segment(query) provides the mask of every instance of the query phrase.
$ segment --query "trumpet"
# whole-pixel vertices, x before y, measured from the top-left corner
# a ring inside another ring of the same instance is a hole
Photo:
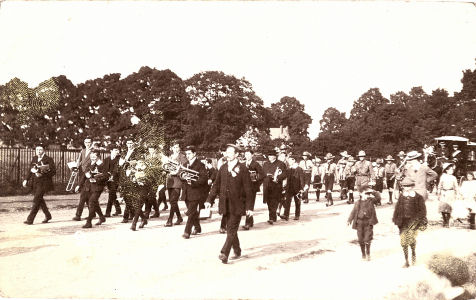
[[[163,168],[165,172],[170,173],[170,175],[176,175],[181,179],[187,181],[194,181],[198,180],[199,176],[199,172],[185,167],[180,164],[180,163],[169,160],[163,164]]]

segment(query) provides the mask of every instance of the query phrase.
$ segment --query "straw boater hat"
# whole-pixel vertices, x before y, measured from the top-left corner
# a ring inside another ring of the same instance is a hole
[[[454,166],[454,164],[452,163],[444,163],[442,166],[442,172],[444,172],[450,167]]]
[[[407,161],[416,159],[417,158],[421,156],[421,154],[419,152],[415,151],[409,151],[411,152],[407,153],[406,158]]]
[[[304,151],[302,155],[302,156],[306,156],[311,157],[311,154],[309,152],[305,151]]]
[[[389,154],[385,160],[388,161],[394,161],[393,157],[390,155]]]
[[[366,155],[365,151],[361,150],[361,152],[360,150],[357,156],[359,157],[363,157],[361,156],[365,157]]]
[[[327,153],[325,157],[326,160],[329,160],[334,158],[334,157],[331,153]]]
[[[349,156],[348,160],[346,161],[351,162],[356,162],[356,161],[353,156]]]
[[[349,157],[348,153],[346,152],[348,151],[344,151],[339,154],[344,157]]]

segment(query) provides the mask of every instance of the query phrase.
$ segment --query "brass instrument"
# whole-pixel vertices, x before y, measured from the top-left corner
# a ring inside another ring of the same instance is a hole
[[[199,176],[199,172],[185,167],[180,164],[180,163],[169,160],[163,164],[163,168],[165,172],[170,173],[170,175],[176,175],[181,179],[187,181],[194,181],[198,180]]]
[[[79,171],[79,161],[81,156],[81,152],[80,152],[76,161],[71,162],[67,163],[67,166],[70,168],[71,172],[71,173],[66,189],[67,192],[71,192],[73,190],[74,184],[77,178]]]
[[[43,164],[41,161],[39,165],[38,163],[33,164],[32,169],[31,167],[31,172],[35,174],[35,176],[39,177],[46,173],[50,171],[50,166],[47,164]]]
[[[252,170],[249,170],[251,182],[257,182],[257,172]]]
[[[277,177],[282,174],[282,170],[278,167],[277,167],[274,173],[273,177],[273,181],[276,182],[278,181]]]

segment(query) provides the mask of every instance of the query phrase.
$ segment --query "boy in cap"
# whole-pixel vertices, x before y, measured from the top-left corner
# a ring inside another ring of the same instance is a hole
[[[373,226],[378,223],[374,203],[375,199],[374,192],[366,185],[361,188],[363,197],[354,204],[354,207],[348,219],[348,225],[352,224],[352,228],[357,230],[358,241],[360,246],[362,255],[362,259],[366,259],[370,261],[370,248],[371,242],[373,238]]]
[[[415,181],[408,177],[406,177],[402,180],[401,185],[403,190],[400,194],[394,212],[392,221],[398,226],[400,233],[400,242],[404,253],[405,263],[403,267],[409,267],[408,256],[408,246],[410,246],[412,250],[412,264],[415,264],[416,260],[416,240],[418,229],[423,230],[426,228],[426,209],[425,202],[422,196],[415,191]]]

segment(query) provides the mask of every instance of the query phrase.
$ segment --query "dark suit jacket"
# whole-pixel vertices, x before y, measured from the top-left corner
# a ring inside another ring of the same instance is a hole
[[[295,168],[295,169],[291,168],[287,169],[287,178],[286,193],[290,195],[295,195],[304,188],[305,184],[304,172],[303,171],[300,167]]]
[[[40,162],[38,162],[38,156],[35,155],[32,159],[29,170],[28,169],[27,175],[25,179],[29,182],[29,184],[34,190],[38,188],[42,189],[46,192],[54,189],[52,177],[56,174],[56,169],[55,164],[52,158],[44,154]],[[31,168],[37,163],[40,165],[49,165],[49,172],[43,173],[38,178],[35,174],[31,172]]]
[[[256,172],[257,178],[258,179],[254,182],[252,182],[252,192],[256,193],[257,192],[260,190],[260,186],[262,183],[265,177],[265,175],[263,171],[263,169],[259,163],[254,160],[253,159],[248,167],[248,169],[250,172],[252,171]]]
[[[282,161],[276,160],[275,162],[271,163],[268,161],[263,164],[263,171],[265,177],[263,183],[263,203],[267,203],[269,195],[270,187],[277,195],[277,193],[281,194],[283,186],[283,180],[287,177],[286,170],[286,165]],[[277,183],[273,182],[274,173],[278,167],[282,170],[281,174],[277,176]]]
[[[217,174],[218,172],[216,168],[212,167],[211,169],[207,169],[208,175],[208,179],[211,179],[212,181],[212,185],[215,180],[216,180]]]
[[[185,181],[183,181],[182,186],[182,201],[198,201],[203,202],[205,197],[204,195],[206,186],[207,188],[208,174],[205,165],[196,158],[192,165],[187,168],[200,172],[199,173],[199,178],[195,181],[191,181],[191,184],[189,184]]]
[[[217,177],[213,184],[206,201],[212,204],[217,195],[219,196],[219,214],[245,215],[247,210],[252,210],[252,199],[251,182],[248,170],[244,164],[238,162],[234,168],[236,175],[234,178],[228,170],[228,162],[223,164],[218,172]],[[227,206],[226,201],[229,201],[229,209],[227,212]]]
[[[80,173],[84,173],[89,165],[90,165],[91,160],[90,159],[90,151],[86,157],[86,148],[82,149],[80,153],[79,166]]]
[[[97,171],[103,175],[95,176],[96,182],[91,182],[89,181],[91,180],[86,177],[86,173],[95,169],[96,165],[96,164],[92,165],[89,165],[84,174],[80,177],[79,182],[80,189],[83,191],[100,192],[102,192],[107,181],[109,177],[107,173],[108,171],[105,166],[103,162],[102,164],[98,165],[97,166]]]
[[[112,181],[115,183],[117,183],[119,179],[119,160],[120,156],[118,155],[112,160],[110,156],[106,157],[103,163],[104,163],[104,167],[107,172],[108,172],[111,177],[112,175]]]
[[[354,205],[353,209],[348,219],[348,222],[353,222],[352,227],[353,229],[357,229],[357,221],[358,215],[362,201],[363,200],[357,200]],[[371,225],[374,225],[378,223],[377,217],[376,214],[375,207],[372,203],[370,206],[371,210],[371,214],[369,220]],[[368,200],[366,201],[370,201],[372,200]]]
[[[416,193],[414,197],[409,197],[411,209],[409,210],[412,214],[411,220],[413,221],[417,220],[418,221],[423,220],[426,216],[427,212],[426,211],[426,207],[424,199],[420,194]],[[403,225],[403,197],[404,199],[403,193],[400,193],[399,199],[395,207],[395,208],[392,220],[399,228]]]

